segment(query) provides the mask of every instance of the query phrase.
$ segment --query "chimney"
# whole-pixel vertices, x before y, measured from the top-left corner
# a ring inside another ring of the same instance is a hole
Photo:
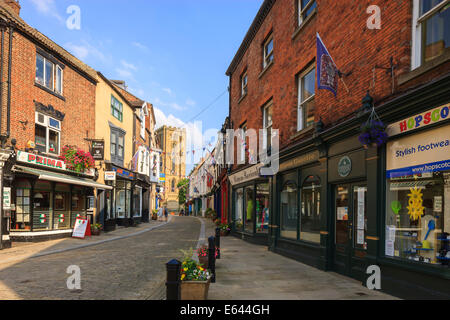
[[[7,5],[18,15],[20,15],[21,5],[20,7],[19,0],[3,0],[3,2]]]

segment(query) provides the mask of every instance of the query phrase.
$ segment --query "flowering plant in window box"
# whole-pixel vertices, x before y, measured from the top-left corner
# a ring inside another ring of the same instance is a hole
[[[66,165],[67,169],[72,170],[79,173],[83,173],[88,170],[95,167],[95,162],[91,154],[73,146],[64,146],[62,149],[62,153],[60,159],[64,161]]]

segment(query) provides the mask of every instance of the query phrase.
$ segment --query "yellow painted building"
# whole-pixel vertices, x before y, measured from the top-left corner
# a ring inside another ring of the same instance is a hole
[[[98,71],[98,83],[96,89],[95,126],[95,142],[99,142],[104,145],[104,161],[96,161],[96,165],[99,175],[98,182],[106,184],[114,187],[112,192],[107,191],[101,192],[97,195],[98,201],[98,211],[96,221],[105,226],[105,230],[111,230],[115,228],[116,224],[123,225],[130,223],[131,213],[131,204],[133,192],[133,185],[134,173],[130,170],[133,153],[133,131],[134,111],[130,103],[121,93],[114,84]],[[115,174],[115,180],[105,181],[105,174],[106,172]]]
[[[177,186],[180,181],[181,180],[186,177],[186,129],[182,129],[168,126],[163,126],[156,131],[156,135],[158,139],[161,148],[163,152],[161,158],[161,167],[160,171],[166,179],[163,183],[162,205],[167,207],[170,210],[179,210],[180,208],[178,201],[178,190]]]

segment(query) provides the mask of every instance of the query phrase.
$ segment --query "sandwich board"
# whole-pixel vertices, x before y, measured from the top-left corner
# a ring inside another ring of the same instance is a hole
[[[91,236],[91,232],[90,223],[89,219],[77,218],[75,222],[75,224],[72,236],[74,238],[84,239],[87,236]]]

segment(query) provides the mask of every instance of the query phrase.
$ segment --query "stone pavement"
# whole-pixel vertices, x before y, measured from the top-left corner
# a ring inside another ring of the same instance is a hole
[[[208,300],[215,300],[385,300],[398,299],[389,295],[368,289],[362,286],[360,282],[333,272],[325,272],[269,251],[267,247],[254,245],[232,236],[221,237],[221,259],[216,260],[216,270],[217,282],[210,285]],[[206,238],[214,234],[215,225],[209,220],[204,220],[206,227]]]

